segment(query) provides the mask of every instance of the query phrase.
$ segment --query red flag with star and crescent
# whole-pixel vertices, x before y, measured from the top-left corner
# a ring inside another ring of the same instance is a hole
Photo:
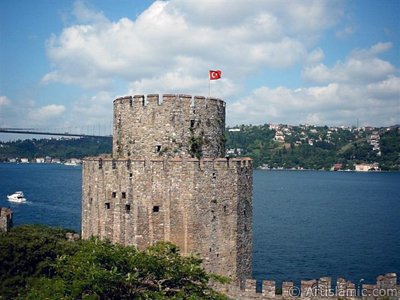
[[[210,70],[209,73],[209,79],[212,80],[216,80],[221,78],[222,74],[221,70]]]

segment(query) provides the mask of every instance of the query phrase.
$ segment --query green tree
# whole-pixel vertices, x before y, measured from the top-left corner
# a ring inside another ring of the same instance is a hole
[[[55,264],[56,276],[49,278],[41,278],[32,281],[29,293],[24,296],[28,299],[36,299],[52,295],[50,299],[181,299],[227,299],[222,295],[218,294],[208,287],[209,279],[216,277],[206,273],[200,264],[201,260],[194,257],[182,257],[179,253],[179,249],[172,244],[164,242],[159,243],[142,252],[138,251],[133,247],[127,247],[112,244],[108,241],[103,241],[93,238],[88,241],[81,241],[81,247],[74,255],[64,255],[58,258]]]
[[[65,237],[66,230],[50,228],[43,226],[23,226],[12,229],[9,233],[0,235],[0,271],[1,277],[0,298],[5,299],[227,299],[224,295],[217,293],[208,286],[211,280],[224,283],[228,279],[208,273],[201,267],[201,259],[192,256],[184,257],[180,255],[179,248],[171,243],[161,242],[141,252],[131,246],[126,247],[94,238],[89,240],[67,241]]]
[[[14,228],[8,233],[0,234],[0,295],[6,299],[14,299],[25,287],[29,278],[45,275],[51,276],[54,272],[52,264],[59,255],[71,253],[75,252],[76,245],[69,242],[65,239],[66,229],[52,228],[40,225],[26,225]]]

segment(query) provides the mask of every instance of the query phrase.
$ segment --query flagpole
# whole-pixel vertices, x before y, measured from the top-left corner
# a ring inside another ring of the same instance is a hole
[[[210,87],[211,83],[210,85],[211,82],[210,75],[207,77],[209,77],[208,92],[208,98],[206,98],[205,103],[205,107],[207,108],[208,99],[210,98]]]
[[[211,83],[210,85],[211,81],[210,76],[209,77],[209,78],[208,93],[209,91],[208,96],[209,99],[210,97],[210,87]]]

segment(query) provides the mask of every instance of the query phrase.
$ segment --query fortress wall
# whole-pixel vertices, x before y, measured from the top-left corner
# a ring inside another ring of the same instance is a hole
[[[197,195],[200,197],[195,198],[196,207],[201,218],[194,219],[200,224],[192,224],[191,228],[204,228],[204,235],[197,234],[199,244],[203,246],[201,250],[201,257],[205,258],[204,265],[208,265],[208,269],[215,273],[218,270],[223,270],[223,274],[234,278],[238,277],[242,278],[251,276],[252,236],[250,235],[252,228],[252,213],[245,213],[245,208],[251,206],[251,185],[245,185],[244,181],[252,182],[252,171],[251,160],[241,159],[220,159],[203,159],[200,164],[200,168],[203,172],[204,176],[197,180],[198,188]],[[201,243],[206,240],[210,241],[207,243]],[[212,188],[207,190],[208,186]]]
[[[242,300],[291,299],[293,300],[298,299],[306,300],[310,299],[321,300],[338,300],[342,299],[355,300],[398,300],[400,296],[400,285],[397,284],[397,277],[396,273],[386,273],[388,274],[378,276],[376,284],[366,284],[358,285],[346,280],[343,278],[337,278],[335,287],[332,286],[332,281],[331,277],[323,277],[317,280],[301,280],[301,287],[297,287],[291,282],[282,282],[281,293],[276,294],[277,291],[275,281],[263,280],[261,284],[261,290],[256,291],[256,280],[252,279],[246,279],[240,283],[234,282],[230,285],[216,285],[216,289],[226,294],[232,299]]]
[[[12,226],[13,224],[12,220],[13,214],[14,213],[10,210],[12,209],[0,207],[0,233],[3,232],[8,232]]]
[[[181,156],[179,157],[225,157],[224,143],[225,107],[225,102],[219,99],[199,97],[194,97],[187,95],[162,95],[152,94],[147,96],[138,95],[119,98],[114,101],[113,157],[118,158],[155,157],[153,156],[168,157]]]
[[[253,228],[252,219],[253,221],[252,198],[252,192],[253,180],[252,165],[251,168],[243,167],[240,168],[240,175],[238,178],[238,205],[235,212],[238,216],[237,225],[238,228],[236,240],[238,241],[237,250],[237,263],[242,275],[240,279],[251,276],[252,272],[252,257],[253,243],[252,245]],[[247,162],[251,164],[251,161]]]
[[[167,175],[169,184],[170,185],[166,187],[169,194],[170,203],[169,218],[171,226],[170,235],[166,239],[180,246],[182,255],[187,255],[190,253],[198,253],[198,245],[196,239],[195,241],[196,236],[190,227],[193,225],[193,201],[196,191],[196,181],[199,176],[198,160],[190,159],[184,163],[181,159],[171,159],[168,163],[170,173]]]
[[[197,176],[196,185],[195,196],[192,202],[192,213],[196,218],[191,219],[192,224],[189,228],[193,230],[193,234],[196,238],[195,243],[201,256],[204,260],[204,266],[211,272],[215,272],[226,265],[230,266],[228,272],[235,272],[236,268],[235,262],[232,262],[229,254],[234,255],[236,251],[235,242],[232,231],[235,230],[235,216],[230,215],[223,211],[223,206],[229,199],[229,192],[235,193],[236,189],[236,178],[235,173],[231,173],[227,166],[221,166],[216,160],[208,159],[203,159],[199,165],[199,172],[202,176]],[[230,205],[235,206],[238,197],[232,197]],[[228,186],[232,189],[230,191],[225,188]],[[225,185],[227,181],[230,185]],[[226,187],[221,189],[222,185]]]
[[[127,245],[135,245],[141,250],[159,241],[169,241],[179,246],[183,255],[198,254],[203,259],[206,270],[234,278],[245,278],[251,275],[252,249],[252,162],[250,158],[236,159],[218,158],[225,156],[225,102],[219,99],[196,96],[168,94],[164,95],[151,94],[122,97],[114,100],[113,157],[86,158],[83,163],[82,238],[96,236]]]
[[[206,270],[235,278],[242,275],[251,276],[251,265],[241,262],[251,262],[251,235],[246,235],[245,246],[238,243],[237,239],[245,224],[251,231],[252,216],[248,211],[251,204],[251,184],[244,184],[245,180],[251,182],[251,159],[184,159],[180,158],[166,159],[159,158],[147,159],[124,159],[114,160],[110,158],[86,158],[83,163],[83,196],[82,219],[82,237],[87,238],[93,235],[109,239],[114,242],[130,245],[135,245],[141,250],[161,240],[170,241],[178,245],[184,255],[198,253],[203,259]]]

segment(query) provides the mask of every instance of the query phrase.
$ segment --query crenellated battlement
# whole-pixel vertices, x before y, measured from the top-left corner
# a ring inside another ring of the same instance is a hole
[[[397,282],[397,273],[387,273],[385,276],[381,275],[377,277],[376,284],[369,284],[353,283],[343,278],[337,278],[336,285],[332,285],[332,277],[322,277],[318,279],[308,280],[302,280],[300,286],[295,286],[293,282],[283,282],[280,288],[276,287],[276,281],[266,280],[261,281],[261,289],[257,290],[257,281],[254,279],[248,279],[224,286],[218,284],[217,289],[225,293],[233,299],[242,300],[285,299],[370,299],[389,299],[398,300],[400,297],[400,286]]]
[[[225,102],[218,98],[199,96],[195,96],[183,94],[150,94],[146,95],[137,95],[120,97],[114,100],[114,106],[117,102],[119,104],[137,108],[142,107],[155,106],[170,105],[172,104],[184,106],[188,106],[192,108],[203,108],[210,109],[214,107],[225,107]],[[195,111],[191,113],[196,113]]]
[[[152,157],[156,156],[167,157],[225,157],[224,137],[225,123],[225,102],[219,99],[197,96],[164,94],[166,95],[150,94],[121,97],[114,100],[113,157]]]
[[[237,170],[245,168],[251,170],[252,170],[252,160],[249,158],[205,158],[201,159],[193,158],[183,158],[179,157],[171,158],[153,157],[151,158],[139,157],[131,159],[129,158],[123,158],[115,159],[111,157],[106,156],[102,157],[89,157],[85,158],[84,163],[92,162],[93,163],[98,164],[99,168],[108,170],[124,168],[131,169],[135,166],[139,166],[142,168],[154,166],[158,169],[161,167],[164,170],[175,167],[179,164],[181,168],[189,169],[187,168],[202,170],[232,170],[236,169]]]

